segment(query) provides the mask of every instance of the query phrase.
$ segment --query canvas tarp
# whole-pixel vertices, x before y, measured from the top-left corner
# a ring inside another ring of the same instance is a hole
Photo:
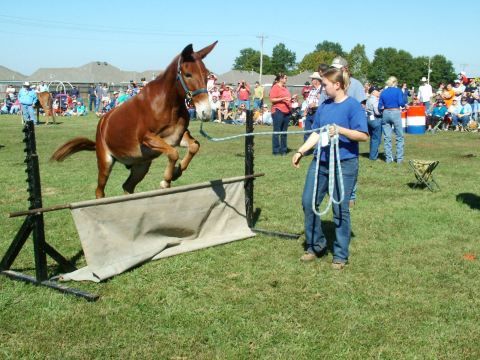
[[[98,282],[111,277],[152,259],[157,259],[250,237],[255,235],[248,226],[245,214],[245,196],[243,182],[225,183],[218,181],[212,183],[210,187],[190,190],[182,192],[179,186],[176,192],[158,196],[135,198],[135,194],[127,201],[86,206],[82,203],[71,204],[73,217],[79,234],[87,264],[87,266],[71,273],[62,275],[60,280],[88,280]]]

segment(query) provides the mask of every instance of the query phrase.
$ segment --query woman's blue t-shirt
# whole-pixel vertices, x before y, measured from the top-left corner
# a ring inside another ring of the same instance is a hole
[[[337,104],[330,98],[320,105],[316,112],[312,128],[315,129],[331,124],[335,124],[345,128],[362,132],[368,133],[368,126],[365,111],[359,102],[353,98],[348,97],[343,101]],[[353,141],[342,135],[339,136],[340,159],[344,160],[358,157],[359,153],[359,146],[357,141]],[[329,159],[330,145],[322,148],[320,162],[328,162]],[[317,151],[315,146],[314,156],[317,157]]]

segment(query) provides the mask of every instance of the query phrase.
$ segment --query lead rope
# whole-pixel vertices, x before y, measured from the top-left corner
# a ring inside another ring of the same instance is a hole
[[[328,193],[329,197],[326,208],[322,211],[318,211],[316,201],[318,185],[318,177],[320,168],[321,146],[321,140],[320,138],[317,144],[317,152],[316,167],[312,200],[312,209],[315,214],[320,217],[327,213],[332,205],[332,203],[338,205],[342,203],[344,199],[344,192],[343,175],[341,167],[339,145],[338,127],[334,124],[335,132],[334,136],[330,138],[329,173]],[[336,160],[339,181],[340,199],[335,200],[334,196],[335,182],[335,160]],[[322,131],[328,131],[328,129],[331,125],[324,126]],[[335,158],[335,153],[336,151],[337,157]]]
[[[315,178],[312,200],[312,210],[318,217],[325,215],[331,207],[332,203],[338,205],[344,201],[344,188],[343,177],[340,160],[339,140],[338,129],[336,125],[328,125],[318,128],[305,131],[291,131],[269,132],[261,132],[241,134],[220,138],[215,138],[211,136],[205,131],[203,129],[203,122],[200,123],[200,134],[210,141],[217,142],[232,140],[238,138],[259,135],[270,135],[293,134],[302,134],[315,132],[319,131],[320,135],[323,131],[328,131],[329,126],[334,126],[335,130],[334,136],[330,138],[329,180],[328,190],[329,198],[326,209],[321,212],[317,211],[316,202],[316,196],[318,185],[318,174],[320,167],[321,143],[320,138],[317,144],[317,154]],[[336,160],[339,180],[340,199],[338,201],[334,199],[335,177],[335,162]],[[337,156],[335,159],[335,153],[336,152]]]

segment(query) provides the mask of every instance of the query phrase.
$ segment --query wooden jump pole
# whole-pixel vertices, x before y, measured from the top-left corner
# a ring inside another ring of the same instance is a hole
[[[254,227],[254,203],[253,199],[254,193],[254,185],[253,178],[250,178],[245,181],[245,192],[246,214],[248,225],[254,232],[289,239],[295,240],[299,238],[300,234],[287,233],[261,229]],[[252,176],[254,173],[254,135],[245,136],[245,176]],[[247,110],[246,127],[246,133],[249,134],[253,133],[254,128],[253,121],[253,113],[251,110]]]
[[[222,184],[226,184],[245,181],[253,181],[254,178],[266,175],[262,173],[253,174],[209,181],[200,183],[181,186],[165,189],[161,189],[138,193],[127,195],[122,195],[99,199],[82,201],[82,202],[62,204],[45,207],[41,207],[22,211],[18,211],[9,213],[10,218],[22,216],[35,215],[55,211],[67,209],[76,209],[86,207],[117,203],[133,200],[153,197],[190,191],[210,187],[213,185]]]

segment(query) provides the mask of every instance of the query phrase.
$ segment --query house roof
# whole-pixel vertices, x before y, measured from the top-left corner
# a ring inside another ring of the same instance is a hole
[[[3,66],[0,66],[0,80],[9,81],[9,80],[16,81],[23,81],[26,79],[26,75],[24,75],[20,73],[7,68]]]
[[[142,72],[122,70],[106,62],[100,61],[94,61],[79,67],[53,68],[40,68],[29,76],[23,75],[0,65],[0,81],[6,81],[11,80],[36,82],[45,81],[50,82],[55,80],[60,81],[67,81],[71,83],[93,83],[102,82],[118,84],[133,80],[139,82],[142,77],[151,80],[160,74],[162,70],[147,70]],[[252,71],[232,70],[217,76],[217,82],[225,82],[226,84],[235,85],[241,80],[245,80],[251,85],[258,81],[260,77],[259,73]],[[306,72],[290,77],[288,83],[289,86],[297,86],[302,85],[309,80],[310,72]],[[273,83],[275,75],[262,75],[262,84],[267,86]]]
[[[40,68],[26,79],[30,81],[51,81],[55,80],[66,81],[77,83],[88,83],[105,82],[119,84],[117,83],[127,82],[131,80],[138,81],[143,77],[151,81],[153,75],[158,75],[161,71],[146,71],[142,72],[130,71],[125,71],[105,62],[95,61],[79,67],[63,68]]]

